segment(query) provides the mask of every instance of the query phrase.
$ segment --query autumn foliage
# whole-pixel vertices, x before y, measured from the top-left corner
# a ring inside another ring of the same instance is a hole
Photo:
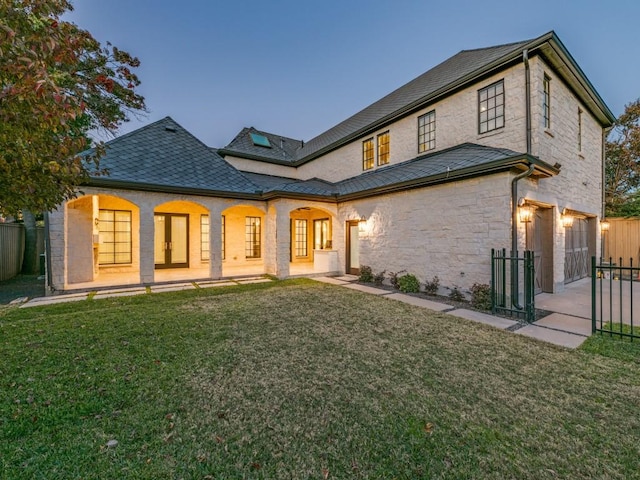
[[[104,152],[103,146],[97,143],[93,156],[81,158],[77,155],[88,147],[88,131],[99,130],[114,133],[130,114],[145,109],[144,98],[135,91],[141,82],[132,71],[141,64],[138,59],[108,43],[104,47],[88,32],[59,17],[73,8],[68,0],[0,0],[0,213],[13,213],[20,209],[36,211],[50,210],[67,198],[71,198],[90,171],[98,171],[98,159]]]
[[[606,216],[640,216],[640,98],[625,106],[625,110],[617,119],[606,143],[605,188]]]

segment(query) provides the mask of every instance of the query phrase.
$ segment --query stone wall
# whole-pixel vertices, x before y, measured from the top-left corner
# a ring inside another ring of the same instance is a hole
[[[490,283],[490,249],[508,246],[510,239],[510,174],[504,173],[436,186],[424,189],[417,189],[339,204],[339,221],[344,225],[347,220],[367,219],[360,235],[360,264],[371,266],[376,273],[383,270],[397,272],[403,270],[416,275],[421,283],[438,276],[443,286],[450,287],[457,286],[467,291],[474,283]]]

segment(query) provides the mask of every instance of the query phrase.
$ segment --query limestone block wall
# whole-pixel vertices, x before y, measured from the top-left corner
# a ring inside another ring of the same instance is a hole
[[[339,220],[343,226],[347,220],[366,218],[366,225],[360,235],[360,264],[372,266],[374,272],[404,270],[417,276],[422,283],[437,275],[443,287],[457,286],[467,291],[474,283],[490,283],[490,251],[492,247],[499,248],[508,246],[510,241],[510,174],[502,173],[469,180],[385,195],[378,197],[343,203],[339,205]]]
[[[601,215],[602,206],[602,128],[596,120],[565,84],[541,58],[535,57],[531,62],[532,96],[532,153],[551,165],[558,163],[562,166],[560,174],[552,178],[530,185],[530,195],[538,200],[553,203],[557,202],[560,209],[565,207],[592,215]],[[551,128],[545,128],[542,111],[543,93],[543,79],[545,74],[550,78],[551,106]],[[579,148],[578,135],[578,110],[581,110],[582,136],[581,148]]]

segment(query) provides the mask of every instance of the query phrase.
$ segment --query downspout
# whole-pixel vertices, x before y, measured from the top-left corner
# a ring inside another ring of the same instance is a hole
[[[45,295],[49,295],[51,293],[52,289],[51,255],[50,236],[50,228],[49,213],[45,211],[44,216],[45,230],[44,228],[45,238]]]
[[[511,184],[512,224],[511,241],[512,239],[511,252],[511,256],[515,257],[518,248],[517,225],[518,193],[518,181],[531,175],[534,169],[534,165],[530,164],[528,170],[514,177]],[[523,50],[523,60],[525,68],[525,115],[526,137],[526,144],[527,156],[531,155],[531,135],[531,106],[530,83],[530,72],[528,56],[528,49]],[[524,309],[519,303],[518,266],[516,261],[511,263],[512,269],[511,275],[512,287],[512,305],[518,310]]]

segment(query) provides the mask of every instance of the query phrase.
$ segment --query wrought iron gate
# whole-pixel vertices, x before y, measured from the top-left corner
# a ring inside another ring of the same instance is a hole
[[[535,320],[535,281],[534,252],[528,250],[523,252],[523,257],[519,256],[517,251],[514,255],[507,256],[506,249],[497,250],[492,248],[491,255],[491,263],[492,267],[491,282],[492,312],[520,318],[530,323]]]

